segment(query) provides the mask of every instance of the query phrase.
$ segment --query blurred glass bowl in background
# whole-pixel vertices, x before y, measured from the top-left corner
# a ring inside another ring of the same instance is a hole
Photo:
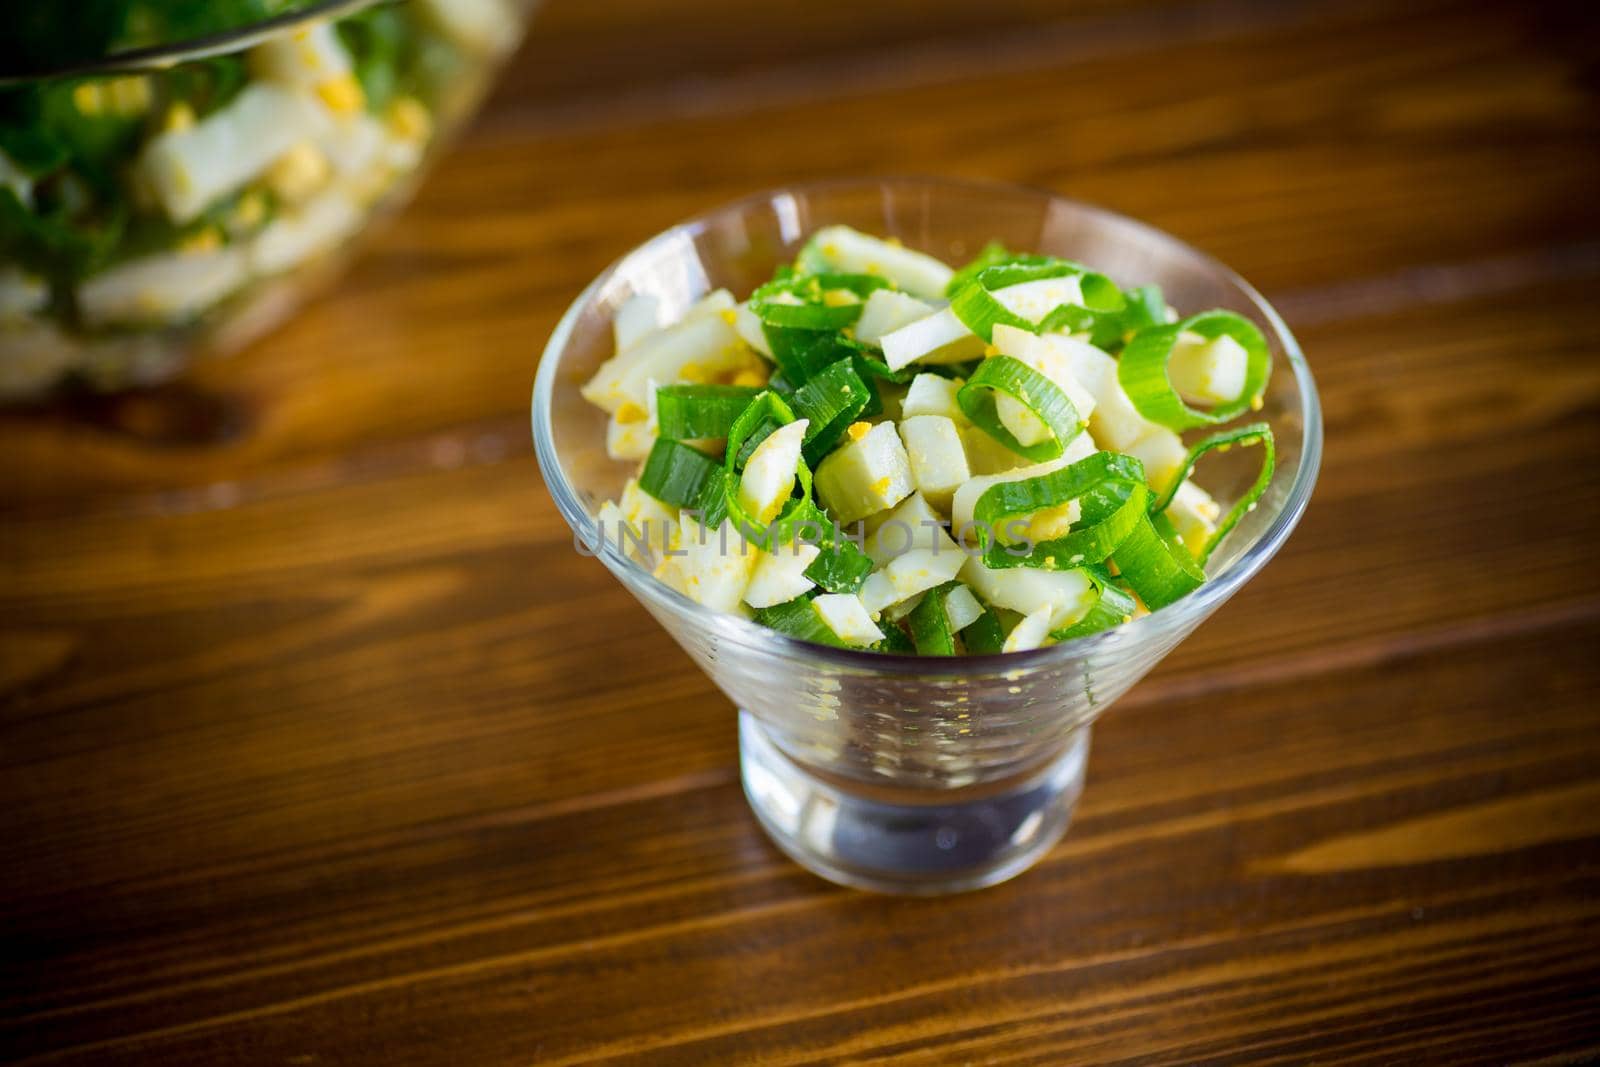
[[[0,40],[0,401],[34,400],[70,383],[105,391],[158,382],[179,373],[196,355],[234,351],[282,321],[315,286],[332,279],[366,224],[404,199],[436,147],[474,110],[497,67],[520,40],[533,0],[223,0],[175,6],[154,0],[90,0],[87,5],[30,4]]]

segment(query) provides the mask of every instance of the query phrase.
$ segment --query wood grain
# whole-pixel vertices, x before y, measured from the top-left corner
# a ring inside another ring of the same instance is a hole
[[[1151,0],[857,5],[554,1],[479,122],[338,290],[268,341],[177,386],[95,404],[0,414],[0,1063],[250,1064],[1572,1062],[1600,1057],[1600,587],[1591,549],[1600,526],[1600,382],[1591,315],[1600,274],[1600,128],[1592,15],[1580,4]],[[884,900],[829,887],[780,858],[743,810],[728,705],[597,564],[576,560],[529,452],[525,410],[538,349],[568,299],[607,261],[663,225],[724,198],[788,180],[915,169],[1031,182],[1102,202],[1176,231],[1237,266],[1285,310],[1316,370],[1328,422],[1327,458],[1312,509],[1280,558],[1097,726],[1090,785],[1072,832],[1035,872],[982,894],[932,901]]]

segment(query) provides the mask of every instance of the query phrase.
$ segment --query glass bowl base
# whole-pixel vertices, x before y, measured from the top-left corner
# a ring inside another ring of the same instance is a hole
[[[1089,746],[1089,728],[1079,729],[1060,757],[1006,787],[977,794],[969,790],[851,788],[836,779],[825,780],[782,752],[753,714],[740,711],[741,778],[747,798],[764,830],[780,849],[802,866],[829,881],[856,888],[892,894],[937,895],[977,889],[1003,882],[1032,866],[1065,832],[1084,783]]]

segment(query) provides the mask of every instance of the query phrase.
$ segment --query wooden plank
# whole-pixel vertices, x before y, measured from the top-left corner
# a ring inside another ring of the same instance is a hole
[[[31,859],[11,904],[32,914],[73,886],[149,882],[194,865],[188,850],[203,845],[202,871],[399,831],[419,819],[447,819],[725,772],[734,757],[728,706],[598,564],[572,562],[569,535],[527,460],[374,477],[316,491],[297,490],[176,514],[41,517],[7,524],[0,608],[11,654],[0,757],[19,799],[0,814],[0,838]],[[1428,646],[1501,631],[1544,631],[1593,614],[1600,592],[1587,547],[1596,506],[1594,411],[1600,380],[1587,353],[1588,324],[1556,312],[1579,307],[1579,289],[1558,287],[1459,308],[1453,316],[1409,312],[1310,332],[1307,343],[1330,356],[1323,387],[1331,428],[1327,466],[1313,508],[1281,558],[1128,698],[1135,705],[1380,661],[1398,638]],[[1500,355],[1509,343],[1526,344],[1529,361],[1511,366]],[[1404,367],[1384,367],[1395,345],[1412,354]],[[122,841],[127,852],[96,849],[105,840]]]
[[[608,120],[643,125],[671,114],[746,111],[779,102],[976,80],[997,70],[1052,69],[1090,59],[1137,65],[1142,55],[1287,28],[1348,35],[1393,21],[1397,11],[1378,0],[1091,0],[1066,7],[1037,0],[1005,0],[979,7],[948,0],[893,0],[853,10],[848,18],[821,17],[805,0],[778,0],[755,10],[734,0],[704,0],[670,9],[632,0],[600,7],[563,0],[545,4],[521,53],[507,68],[482,125],[494,126],[512,117],[541,124]],[[1579,22],[1550,3],[1512,16],[1518,24],[1539,29],[1569,55],[1582,55],[1589,46],[1577,32]],[[1431,20],[1437,38],[1447,38],[1491,5],[1478,0],[1427,0],[1407,5],[1404,15]]]
[[[1215,19],[1231,13],[1223,5],[1183,0],[1094,0],[1065,9],[1049,0],[1009,0],[980,7],[951,0],[890,0],[857,8],[844,17],[822,15],[807,0],[774,0],[756,7],[734,0],[707,0],[665,8],[648,0],[613,0],[604,7],[576,0],[548,0],[538,8],[528,39],[490,103],[490,113],[560,106],[574,96],[587,99],[649,92],[658,101],[677,84],[738,76],[768,77],[774,69],[834,64],[842,59],[892,56],[908,48],[962,45],[971,50],[975,38],[990,48],[1019,34],[1061,36],[1107,25],[1131,24],[1143,28],[1162,20],[1188,28],[1204,13]]]
[[[1284,1058],[1404,1049],[1463,1064],[1570,1047],[1596,1003],[1586,944],[1600,922],[1593,865],[1600,857],[1591,654],[1594,624],[1563,633],[1485,642],[1261,689],[1224,701],[1202,698],[1135,707],[1100,726],[1091,787],[1071,835],[1035,873],[994,891],[937,902],[892,901],[846,893],[797,874],[760,840],[732,783],[710,780],[667,803],[649,795],[555,818],[509,816],[411,840],[382,839],[319,859],[314,873],[296,863],[217,875],[157,890],[94,894],[33,923],[24,965],[32,1010],[0,1031],[19,1062],[280,1061],[308,1050],[344,1062],[375,1055],[400,1063],[436,1062],[441,1050],[470,1063],[637,1061],[800,1063],[859,1056],[881,1062],[947,1062],[963,1048],[1001,1062],[1114,1061],[1191,1062],[1248,1046]],[[1518,709],[1540,708],[1534,730]],[[75,1046],[74,1055],[28,1058]]]

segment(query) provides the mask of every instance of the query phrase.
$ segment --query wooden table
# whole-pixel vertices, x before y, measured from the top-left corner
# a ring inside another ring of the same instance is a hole
[[[1256,1061],[1563,1062],[1600,1056],[1600,522],[1599,134],[1596,25],[1585,4],[1268,0],[946,0],[829,6],[810,0],[583,1],[553,2],[481,120],[339,290],[242,358],[206,366],[185,385],[115,402],[0,417],[0,1061],[31,1064],[1023,1063]],[[1324,391],[1328,454],[1311,512],[1278,561],[1103,720],[1077,824],[1037,870],[992,891],[927,902],[877,898],[826,885],[781,858],[747,815],[736,778],[733,710],[599,565],[576,559],[532,458],[525,410],[538,351],[562,308],[604,263],[669,222],[728,198],[792,179],[906,170],[1024,181],[1109,205],[1193,240],[1255,280],[1297,329]]]

